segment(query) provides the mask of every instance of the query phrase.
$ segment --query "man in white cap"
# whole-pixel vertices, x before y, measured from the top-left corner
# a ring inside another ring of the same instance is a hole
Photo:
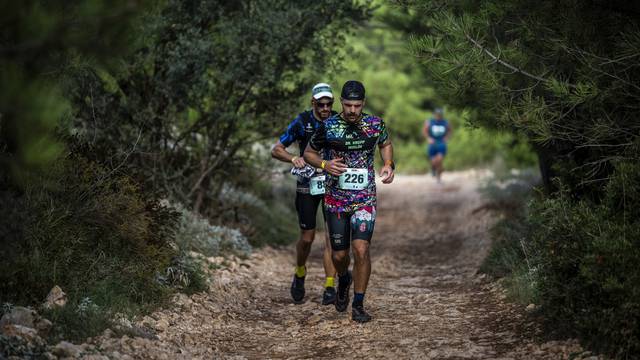
[[[304,283],[306,275],[306,262],[310,252],[312,243],[315,237],[317,207],[322,203],[324,196],[324,175],[321,170],[310,166],[303,160],[303,153],[310,138],[323,121],[337,113],[332,111],[333,97],[331,87],[325,83],[318,83],[312,89],[311,104],[312,108],[301,113],[291,122],[272,149],[272,157],[281,161],[293,163],[294,168],[292,172],[297,174],[297,183],[295,204],[298,216],[301,234],[296,246],[296,265],[291,288],[291,295],[295,303],[300,303],[304,300],[305,290]],[[326,278],[322,300],[323,305],[334,304],[336,297],[334,281],[336,271],[333,265],[328,236],[325,236],[325,243],[323,261]],[[293,155],[285,149],[296,141],[299,145],[299,155]]]

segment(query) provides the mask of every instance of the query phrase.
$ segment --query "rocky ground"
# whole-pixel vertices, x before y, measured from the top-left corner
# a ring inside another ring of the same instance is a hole
[[[246,260],[213,258],[207,261],[221,266],[212,272],[210,289],[208,293],[176,297],[173,306],[140,320],[137,326],[156,335],[114,337],[110,331],[79,347],[57,351],[59,356],[69,355],[89,359],[246,359],[371,358],[422,359],[551,359],[594,358],[574,341],[543,342],[539,326],[528,315],[523,307],[506,302],[502,289],[476,272],[489,247],[488,230],[496,215],[484,210],[485,202],[476,190],[482,173],[448,173],[444,185],[436,184],[431,178],[422,176],[401,176],[391,185],[379,185],[379,208],[372,248],[373,272],[365,304],[375,318],[368,324],[356,324],[350,320],[350,311],[338,314],[333,307],[320,305],[323,277],[320,260],[322,242],[316,241],[309,269],[306,303],[299,305],[292,304],[288,290],[293,268],[293,248],[259,250]]]

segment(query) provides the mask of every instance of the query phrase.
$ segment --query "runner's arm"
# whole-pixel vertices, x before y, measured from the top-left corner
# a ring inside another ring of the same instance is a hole
[[[447,124],[447,133],[445,137],[444,136],[444,141],[447,142],[448,142],[449,139],[452,133],[452,128],[450,124]]]
[[[284,162],[289,162],[293,163],[296,167],[300,168],[305,166],[305,162],[303,158],[294,155],[289,153],[284,145],[279,140],[272,148],[271,154],[273,158],[277,159]]]
[[[335,176],[340,176],[347,168],[342,158],[335,158],[331,160],[323,160],[320,151],[327,146],[325,125],[321,124],[319,128],[313,134],[304,152],[304,159],[311,165],[317,168],[320,168]]]
[[[380,171],[380,175],[384,184],[389,184],[394,180],[395,165],[393,159],[393,146],[389,138],[385,142],[379,145],[380,154],[382,158],[384,164]]]
[[[429,135],[429,122],[430,121],[426,120],[423,127],[423,134],[425,138],[428,142],[429,144],[433,144],[434,143],[434,139]]]
[[[284,162],[291,162],[295,167],[300,168],[304,167],[306,164],[302,157],[293,155],[286,151],[287,147],[300,138],[303,133],[300,116],[299,114],[288,126],[284,133],[280,137],[277,143],[272,148],[271,154],[273,158],[277,159]]]
[[[321,168],[323,159],[319,151],[318,151],[314,149],[308,144],[304,152],[304,159],[307,163],[316,168]]]

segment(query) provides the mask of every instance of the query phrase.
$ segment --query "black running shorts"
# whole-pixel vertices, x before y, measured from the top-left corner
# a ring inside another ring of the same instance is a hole
[[[375,207],[364,207],[353,212],[345,212],[335,213],[326,211],[326,218],[329,230],[329,234],[332,250],[337,251],[346,250],[350,248],[351,239],[365,240],[370,242],[373,234],[376,212]]]
[[[306,193],[296,192],[295,204],[297,213],[298,215],[299,225],[302,230],[311,230],[316,228],[316,216],[319,204],[320,206],[325,195],[313,195]]]

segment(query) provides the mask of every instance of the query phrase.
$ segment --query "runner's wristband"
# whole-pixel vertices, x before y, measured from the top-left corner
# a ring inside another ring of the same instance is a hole
[[[385,166],[387,166],[387,165],[391,167],[393,171],[394,170],[395,172],[395,164],[393,160],[387,160],[389,161],[385,161]]]
[[[326,160],[323,160],[321,163],[320,167],[324,170],[326,165]]]

